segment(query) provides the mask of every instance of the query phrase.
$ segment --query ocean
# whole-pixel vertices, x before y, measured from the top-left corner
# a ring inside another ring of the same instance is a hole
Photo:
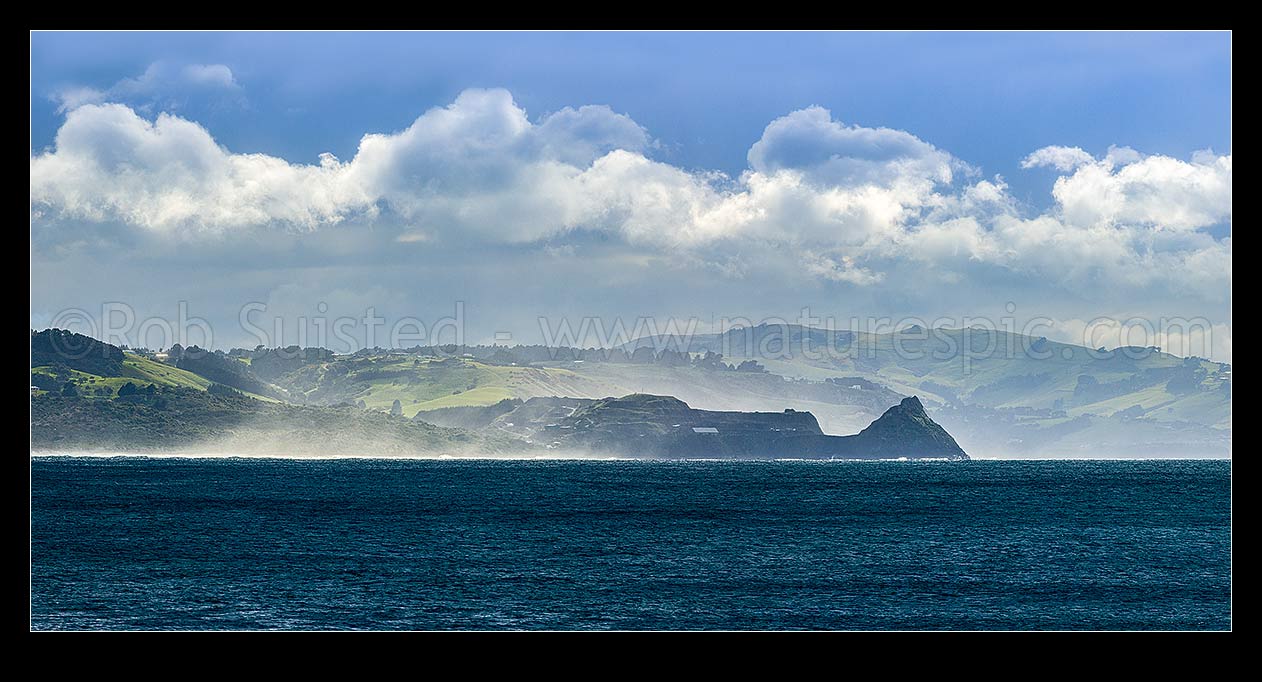
[[[125,457],[33,457],[31,461],[31,628],[37,630],[500,629],[866,630],[1227,629],[1231,627],[1230,461],[759,462],[205,459]]]

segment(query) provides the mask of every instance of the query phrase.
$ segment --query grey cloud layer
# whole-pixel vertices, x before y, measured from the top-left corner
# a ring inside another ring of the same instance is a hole
[[[1187,161],[1116,148],[1100,159],[1075,147],[1050,147],[1032,152],[1022,166],[1055,168],[1054,209],[1041,215],[1025,215],[1000,178],[981,179],[966,164],[905,131],[844,125],[819,106],[797,111],[772,121],[748,153],[750,168],[737,178],[687,170],[651,159],[654,140],[638,123],[601,105],[565,109],[533,122],[504,90],[468,90],[446,107],[431,109],[400,133],[365,135],[354,157],[346,162],[325,154],[314,166],[226,150],[201,125],[167,113],[150,120],[122,104],[86,104],[70,110],[51,150],[31,157],[31,211],[33,232],[72,222],[119,226],[164,239],[221,239],[242,230],[277,229],[295,233],[338,229],[338,223],[383,221],[398,227],[391,240],[469,245],[546,243],[553,249],[582,234],[605,234],[639,251],[740,276],[744,263],[774,249],[796,273],[845,286],[896,286],[888,274],[910,267],[936,274],[940,283],[966,280],[981,268],[1040,278],[1050,287],[1081,292],[1108,285],[1147,294],[1155,290],[1221,303],[1230,293],[1231,239],[1213,237],[1205,228],[1231,222],[1231,156],[1204,152]]]

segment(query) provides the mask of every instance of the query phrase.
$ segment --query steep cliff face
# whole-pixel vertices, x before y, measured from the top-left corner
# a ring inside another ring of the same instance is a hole
[[[901,453],[898,457],[967,459],[968,457],[949,433],[929,417],[918,397],[913,396],[904,399],[897,405],[890,408],[881,416],[858,434],[848,437],[853,439],[853,446],[862,451]]]
[[[674,397],[637,394],[619,398],[605,398],[580,407],[570,416],[536,433],[535,440],[555,449],[578,449],[592,452],[637,457],[764,459],[784,458],[839,459],[868,459],[927,458],[960,460],[969,459],[951,436],[928,416],[918,398],[908,398],[888,410],[861,433],[850,436],[823,435],[814,416],[808,412],[787,411],[752,413],[695,410]]]

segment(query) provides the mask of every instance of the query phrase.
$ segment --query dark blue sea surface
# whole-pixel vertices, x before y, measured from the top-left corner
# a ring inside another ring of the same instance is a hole
[[[1222,461],[727,462],[189,459],[36,457],[31,462],[31,626],[42,629],[1225,629],[1231,626],[1230,462]]]

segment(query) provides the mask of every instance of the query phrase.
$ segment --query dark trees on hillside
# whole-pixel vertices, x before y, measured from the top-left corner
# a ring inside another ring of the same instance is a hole
[[[48,329],[31,335],[31,367],[61,366],[100,376],[117,376],[122,366],[124,355],[122,350],[114,346],[102,343],[90,337],[59,329]]]
[[[294,345],[285,348],[267,349],[257,348],[250,354],[251,360],[250,369],[260,378],[269,381],[274,381],[285,374],[298,370],[307,365],[331,361],[334,354],[330,350],[316,347],[304,348]]]
[[[215,395],[232,396],[241,396],[242,394],[238,391],[226,385],[217,383],[212,383],[207,389],[208,392]]]
[[[256,377],[251,370],[250,366],[239,360],[228,356],[221,351],[212,352],[193,346],[183,350],[177,366],[182,369],[192,372],[212,381],[243,391],[278,398],[285,398],[270,386]]]
[[[754,360],[744,360],[737,366],[736,371],[743,372],[749,372],[760,373],[768,371],[763,365]]]

